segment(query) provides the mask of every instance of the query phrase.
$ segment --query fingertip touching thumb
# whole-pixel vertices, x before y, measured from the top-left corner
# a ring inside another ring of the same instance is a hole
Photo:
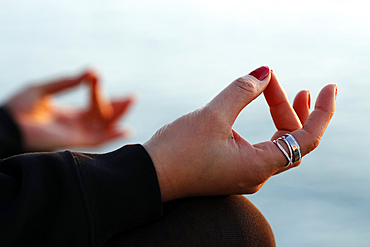
[[[250,73],[248,74],[254,77],[260,81],[264,81],[270,74],[270,68],[267,66],[262,66],[258,68]]]

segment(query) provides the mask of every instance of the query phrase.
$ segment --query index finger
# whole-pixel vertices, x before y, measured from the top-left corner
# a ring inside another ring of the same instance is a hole
[[[104,119],[108,119],[112,116],[114,111],[111,103],[108,97],[102,88],[101,88],[97,77],[92,77],[91,80],[90,102],[89,110],[92,114],[96,113]]]
[[[87,80],[91,81],[94,77],[97,77],[95,73],[91,71],[88,70],[77,76],[67,77],[62,78],[54,80],[49,82],[38,84],[34,87],[41,91],[41,95],[53,94],[57,93],[76,86],[81,83]]]
[[[272,71],[270,82],[266,88],[263,93],[268,104],[270,108],[270,112],[275,125],[278,130],[282,130],[293,131],[302,127],[301,123],[296,113],[289,102],[286,94],[284,90],[281,86],[275,74]]]

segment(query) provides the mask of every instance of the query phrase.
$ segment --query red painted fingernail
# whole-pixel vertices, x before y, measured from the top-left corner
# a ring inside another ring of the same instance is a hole
[[[262,66],[258,68],[250,73],[248,74],[250,75],[261,81],[263,80],[269,75],[270,71],[269,67],[265,66]]]
[[[337,84],[335,84],[335,100],[337,97]]]
[[[310,110],[311,100],[311,96],[310,91],[307,91],[308,97],[308,107]]]

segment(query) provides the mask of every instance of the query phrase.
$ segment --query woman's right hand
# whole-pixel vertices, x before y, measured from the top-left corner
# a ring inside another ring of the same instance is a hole
[[[239,78],[234,81],[205,106],[181,117],[159,129],[155,135],[148,141],[144,145],[152,159],[157,172],[163,201],[167,201],[179,198],[193,196],[223,195],[253,193],[258,191],[268,178],[275,174],[286,170],[293,166],[286,167],[287,160],[277,146],[271,141],[288,133],[294,136],[301,148],[302,157],[316,148],[334,112],[336,93],[336,85],[330,84],[323,88],[317,98],[315,109],[311,114],[308,106],[309,96],[308,91],[302,91],[297,95],[293,109],[276,77],[268,67],[261,67],[247,75]],[[277,129],[270,140],[253,145],[236,133],[232,126],[240,111],[262,93],[263,91],[270,108],[270,112]],[[294,165],[299,165],[300,161]]]

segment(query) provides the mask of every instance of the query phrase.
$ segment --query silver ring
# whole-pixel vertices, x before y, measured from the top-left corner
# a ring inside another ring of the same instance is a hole
[[[300,161],[302,157],[301,156],[300,146],[299,145],[295,138],[291,135],[289,134],[287,134],[274,140],[273,141],[281,151],[284,155],[287,158],[288,162],[286,166],[287,167],[290,165]],[[281,140],[284,141],[287,146],[289,150],[289,155],[280,143],[277,141]]]
[[[285,139],[281,137],[275,140],[273,140],[273,144],[274,142],[277,146],[282,152],[288,161],[287,165],[285,166],[287,167],[292,164],[292,154],[290,149],[289,147],[290,155],[288,155],[284,148],[281,145],[278,141],[279,140],[283,140]],[[290,146],[287,143],[288,147]]]
[[[286,134],[285,136],[285,140],[289,143],[290,148],[293,154],[292,157],[292,163],[294,163],[298,162],[302,159],[301,154],[300,147],[298,143],[295,138],[291,135],[290,134]]]

